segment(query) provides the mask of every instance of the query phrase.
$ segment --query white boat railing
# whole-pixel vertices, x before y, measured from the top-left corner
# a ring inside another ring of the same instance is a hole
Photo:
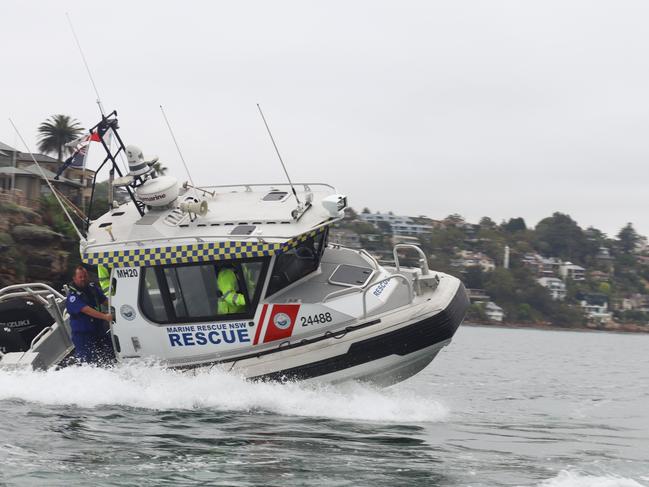
[[[425,254],[420,247],[412,244],[396,244],[393,248],[393,254],[395,265],[397,272],[400,272],[400,265],[398,253],[398,249],[408,249],[415,250],[419,255],[421,264],[420,268],[423,275],[428,275],[430,271],[429,268],[427,258]]]
[[[285,182],[279,183],[262,183],[242,184],[220,185],[201,186],[197,189],[216,189],[239,188],[244,188],[247,192],[252,190],[247,188],[256,188],[267,187],[271,188],[280,187],[286,187],[290,188],[292,184]],[[326,183],[318,182],[312,183],[293,183],[294,187],[302,186],[304,191],[309,192],[311,187],[324,187],[336,192],[336,188]]]
[[[64,300],[65,296],[48,285],[43,283],[26,283],[24,284],[18,284],[7,286],[1,289],[0,290],[0,302],[10,299],[22,297],[33,297],[39,300],[44,305],[50,304],[46,296],[52,295],[56,298]]]

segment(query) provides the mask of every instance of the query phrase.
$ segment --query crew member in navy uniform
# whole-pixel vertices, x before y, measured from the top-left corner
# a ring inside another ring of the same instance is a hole
[[[108,363],[114,361],[114,355],[110,337],[105,327],[105,322],[109,323],[113,320],[111,314],[102,312],[100,306],[107,302],[107,298],[99,286],[89,280],[88,272],[83,266],[79,266],[74,271],[73,280],[69,287],[69,291],[66,303],[66,308],[70,316],[70,322],[72,333],[72,340],[75,347],[75,354],[78,360],[83,363]]]

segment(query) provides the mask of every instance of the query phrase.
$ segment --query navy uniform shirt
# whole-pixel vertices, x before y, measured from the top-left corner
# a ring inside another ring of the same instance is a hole
[[[103,325],[104,321],[90,316],[81,312],[81,309],[87,306],[99,311],[101,305],[106,299],[106,297],[100,288],[94,283],[90,283],[85,289],[78,289],[73,285],[69,285],[70,290],[66,302],[66,308],[70,316],[70,323],[72,332],[102,334],[104,331]]]

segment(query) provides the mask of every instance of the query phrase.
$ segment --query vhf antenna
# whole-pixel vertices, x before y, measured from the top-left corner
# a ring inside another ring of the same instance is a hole
[[[259,104],[257,102],[257,107],[267,130],[271,140],[276,152],[284,171],[292,190],[294,196],[298,204],[298,207],[301,207],[301,203],[299,199],[296,191],[291,180],[280,153],[277,146],[270,129]]]
[[[196,186],[195,185],[187,165],[173,131],[162,105],[160,105],[160,109],[174,143],[176,147],[178,153],[183,164],[192,187]]]
[[[80,43],[73,26],[72,22],[68,13],[66,12],[65,14],[74,38],[81,56],[88,75],[97,98],[96,102],[99,108],[102,118],[105,114],[99,93],[96,85]]]

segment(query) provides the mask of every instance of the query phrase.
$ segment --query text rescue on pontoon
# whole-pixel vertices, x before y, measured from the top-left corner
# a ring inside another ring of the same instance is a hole
[[[218,345],[223,343],[227,344],[238,343],[247,343],[251,342],[246,322],[238,322],[237,323],[219,324],[193,325],[172,326],[166,328],[171,347],[182,346],[189,346],[213,344]]]

